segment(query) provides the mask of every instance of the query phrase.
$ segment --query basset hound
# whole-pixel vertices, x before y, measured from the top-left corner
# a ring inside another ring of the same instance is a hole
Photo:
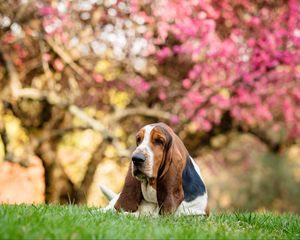
[[[136,215],[162,215],[174,213],[176,215],[208,215],[207,200],[207,190],[201,176],[199,168],[189,154],[183,143],[180,139],[169,126],[163,123],[157,123],[144,126],[139,130],[136,136],[136,142],[137,146],[132,155],[131,161],[122,191],[111,200],[105,210],[114,210],[132,213]]]

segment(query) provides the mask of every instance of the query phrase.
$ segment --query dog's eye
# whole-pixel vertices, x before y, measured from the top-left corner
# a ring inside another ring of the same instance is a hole
[[[141,138],[139,137],[137,137],[136,142],[137,145],[139,145],[141,141]]]
[[[163,141],[160,139],[158,138],[154,140],[154,144],[157,145],[163,145]]]

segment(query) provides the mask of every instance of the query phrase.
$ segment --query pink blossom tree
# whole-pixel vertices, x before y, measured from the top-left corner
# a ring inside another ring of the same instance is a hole
[[[207,0],[191,1],[160,0],[162,1],[131,1],[131,15],[141,17],[147,27],[147,31],[144,35],[149,44],[145,56],[156,59],[156,65],[159,70],[154,78],[148,78],[152,86],[159,85],[157,92],[158,99],[162,101],[161,106],[169,106],[170,111],[177,116],[176,121],[184,123],[193,122],[199,131],[210,132],[221,126],[222,119],[241,130],[251,132],[258,136],[273,148],[277,148],[279,143],[292,140],[300,136],[300,84],[299,80],[300,68],[300,13],[298,1],[267,1],[259,2],[242,0],[238,1],[225,0],[221,1]]]

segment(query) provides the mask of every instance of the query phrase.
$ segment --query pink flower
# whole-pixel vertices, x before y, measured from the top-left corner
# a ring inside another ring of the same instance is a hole
[[[253,38],[249,38],[251,39],[248,39],[247,43],[249,47],[254,47],[256,43],[256,40]]]
[[[294,110],[289,99],[286,99],[284,102],[283,107],[283,111],[285,119],[287,123],[294,123],[292,122],[296,119],[294,119]]]
[[[172,53],[170,49],[171,48],[165,47],[164,48],[157,52],[157,56],[159,61],[161,62],[172,55]]]
[[[230,99],[227,99],[222,96],[218,95],[214,95],[216,96],[212,96],[210,101],[212,104],[217,106],[218,108],[223,109],[228,109],[230,106]]]
[[[271,121],[273,117],[272,116],[272,115],[267,107],[260,104],[257,104],[256,107],[256,115],[262,119],[262,120]]]
[[[186,89],[190,89],[192,85],[191,80],[187,78],[182,81],[182,86]]]
[[[211,130],[212,126],[212,125],[209,121],[205,120],[203,120],[201,126],[203,130],[207,132]]]
[[[49,62],[51,59],[51,54],[48,53],[44,53],[42,57],[44,61]]]
[[[172,115],[172,116],[170,120],[171,123],[175,125],[179,123],[180,122],[180,118],[176,115]]]
[[[164,101],[165,99],[166,101],[167,96],[165,92],[164,91],[160,91],[158,96],[160,100]]]
[[[259,18],[257,17],[253,17],[247,22],[251,25],[258,26],[260,23],[261,22]]]
[[[148,92],[150,88],[150,84],[144,80],[143,79],[139,82],[138,86],[138,90],[141,92]]]
[[[59,59],[57,58],[55,59],[53,64],[55,69],[60,72],[64,69],[64,66],[63,62]]]
[[[133,78],[135,79],[130,79],[128,82],[130,86],[134,88],[134,90],[138,93],[144,93],[149,91],[151,87],[150,84],[143,79],[141,78]]]
[[[189,78],[193,80],[199,77],[199,76],[201,72],[201,67],[200,65],[196,65],[189,71],[188,76]]]
[[[198,105],[204,102],[205,100],[205,98],[198,93],[199,92],[193,91],[188,93],[188,97],[193,105]]]
[[[93,74],[93,79],[98,83],[102,83],[104,80],[103,76],[100,74]]]
[[[40,11],[41,15],[46,16],[52,15],[56,12],[54,8],[50,6],[45,6],[41,8],[40,7]]]

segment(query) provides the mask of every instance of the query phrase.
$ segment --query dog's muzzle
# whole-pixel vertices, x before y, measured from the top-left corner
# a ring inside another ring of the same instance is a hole
[[[133,175],[139,179],[144,179],[146,176],[144,172],[145,163],[146,159],[146,156],[142,153],[135,153],[132,155],[133,171]]]

